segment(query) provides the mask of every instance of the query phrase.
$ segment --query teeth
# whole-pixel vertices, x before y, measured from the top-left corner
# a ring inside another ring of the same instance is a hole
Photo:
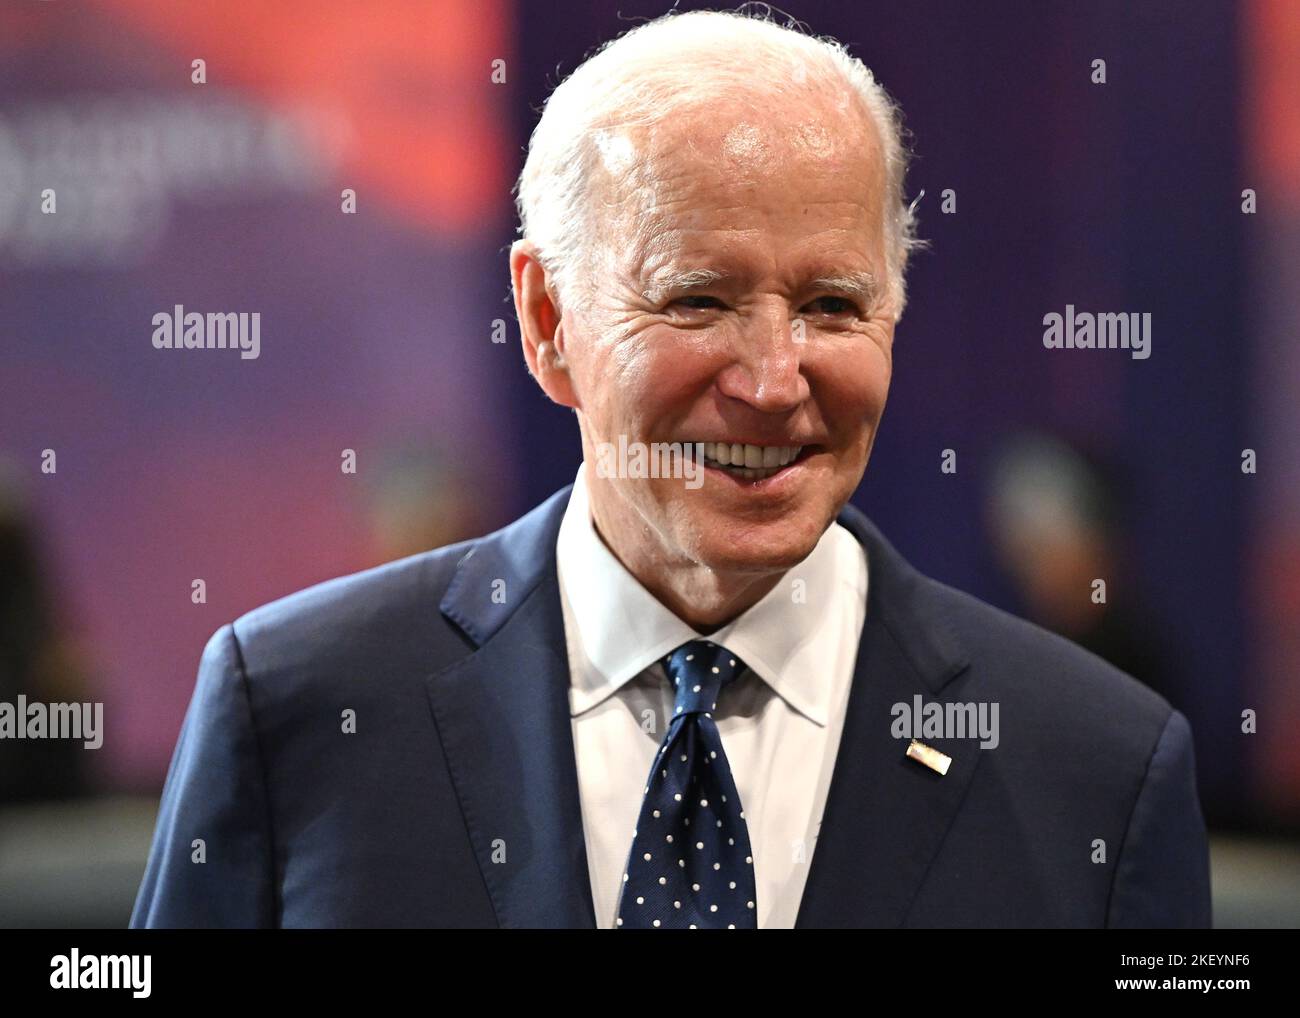
[[[717,466],[729,467],[732,474],[747,479],[762,479],[775,473],[798,457],[803,447],[760,446],[749,444],[713,442],[704,444],[705,460]]]

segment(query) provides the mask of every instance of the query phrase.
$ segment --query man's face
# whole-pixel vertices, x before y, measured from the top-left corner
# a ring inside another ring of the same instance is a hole
[[[607,205],[587,302],[563,310],[566,361],[576,397],[593,508],[606,538],[629,535],[665,564],[700,564],[712,570],[759,574],[788,569],[807,556],[861,480],[884,407],[891,374],[892,316],[886,302],[881,198],[884,178],[878,138],[866,117],[824,98],[815,104],[776,101],[761,110],[716,105],[660,125],[651,136],[614,136],[609,181],[594,190]],[[709,454],[703,485],[693,490],[682,478],[600,478],[592,467],[599,442],[618,447],[621,435],[630,443],[704,443]],[[874,281],[874,297],[843,286],[844,281]],[[736,468],[737,452],[749,466]]]

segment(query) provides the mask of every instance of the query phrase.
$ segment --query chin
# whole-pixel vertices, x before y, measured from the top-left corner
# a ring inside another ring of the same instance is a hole
[[[790,569],[802,562],[814,549],[826,527],[813,520],[794,520],[787,518],[766,524],[732,521],[726,526],[710,520],[695,532],[696,538],[685,545],[692,548],[692,558],[716,572],[766,574]]]

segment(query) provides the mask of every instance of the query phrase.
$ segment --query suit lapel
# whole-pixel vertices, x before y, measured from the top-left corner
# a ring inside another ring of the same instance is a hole
[[[555,540],[568,497],[568,487],[516,523],[476,543],[462,562],[439,607],[477,645],[474,653],[428,678],[427,686],[434,718],[471,842],[501,927],[595,927],[568,704],[569,675],[555,564]]]
[[[555,541],[570,489],[566,487],[516,523],[476,543],[460,563],[439,607],[476,646],[472,654],[429,677],[427,687],[436,724],[471,842],[501,927],[595,927],[568,704],[569,676],[555,562]],[[964,670],[968,662],[932,600],[931,582],[912,569],[860,512],[848,505],[838,518],[864,545],[870,567],[868,604],[837,758],[796,927],[895,927],[905,924],[908,908],[965,794],[982,752],[974,740],[924,740],[953,759],[944,777],[903,756],[908,742],[891,736],[892,706],[921,694],[927,702],[944,702],[943,688]]]
[[[840,743],[796,927],[896,927],[904,925],[910,905],[960,805],[982,753],[976,740],[923,740],[953,759],[947,774],[943,776],[904,756],[909,740],[892,736],[893,706],[921,694],[926,702],[943,702],[942,689],[966,668],[967,661],[931,599],[931,583],[908,565],[861,513],[849,505],[838,519],[864,544],[869,566],[868,604]]]

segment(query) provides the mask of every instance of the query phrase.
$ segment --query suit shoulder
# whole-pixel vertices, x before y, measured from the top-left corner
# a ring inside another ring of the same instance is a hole
[[[382,657],[406,649],[428,651],[449,640],[459,647],[454,628],[447,624],[438,610],[439,601],[455,573],[457,565],[476,543],[471,540],[427,551],[313,585],[253,609],[233,621],[233,632],[249,675],[312,665],[327,666],[378,654]]]
[[[1044,723],[1072,731],[1100,742],[1121,742],[1150,751],[1174,710],[1167,700],[1143,683],[1077,644],[1042,627],[932,579],[925,579],[936,607],[960,645],[967,650],[972,674],[990,692]]]

